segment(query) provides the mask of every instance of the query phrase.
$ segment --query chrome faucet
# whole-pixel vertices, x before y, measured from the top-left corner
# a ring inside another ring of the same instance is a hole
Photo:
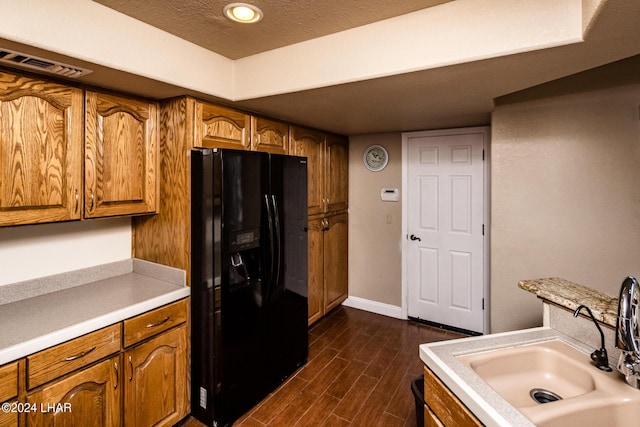
[[[634,277],[630,276],[623,281],[620,291],[617,321],[616,326],[616,347],[621,350],[617,368],[625,377],[626,382],[632,387],[640,390],[640,372],[639,323],[640,285]]]

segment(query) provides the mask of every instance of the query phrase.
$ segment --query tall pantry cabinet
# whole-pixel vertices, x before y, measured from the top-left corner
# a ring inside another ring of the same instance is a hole
[[[291,138],[290,151],[292,155],[306,156],[308,160],[308,204],[309,294],[308,302],[309,312],[309,324],[313,323],[346,299],[348,294],[348,139],[342,136],[326,134],[310,129],[292,126],[290,134]]]

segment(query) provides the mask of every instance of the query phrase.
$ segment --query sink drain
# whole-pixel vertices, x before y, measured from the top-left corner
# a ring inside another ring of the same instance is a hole
[[[537,388],[535,388],[530,391],[530,395],[535,402],[542,404],[562,400],[562,397],[555,393],[548,390]]]

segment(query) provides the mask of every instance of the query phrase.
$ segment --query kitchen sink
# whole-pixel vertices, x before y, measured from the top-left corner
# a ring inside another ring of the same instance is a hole
[[[554,340],[546,342],[461,356],[457,358],[472,369],[507,401],[516,408],[531,406],[535,406],[539,404],[531,394],[533,390],[546,391],[563,399],[571,398],[585,394],[595,390],[596,384],[593,374],[597,373],[594,367],[588,362],[589,356],[566,344],[559,340]]]
[[[540,427],[602,425],[613,426],[634,425],[640,417],[640,391],[628,386],[618,372],[606,372],[598,370],[591,362],[589,355],[559,339],[456,356],[462,364],[467,366],[472,370],[504,399],[534,423]]]

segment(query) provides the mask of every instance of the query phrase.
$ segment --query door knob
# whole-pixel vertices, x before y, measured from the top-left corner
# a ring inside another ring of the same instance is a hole
[[[410,239],[413,241],[421,241],[421,238],[418,237],[413,234],[411,236],[410,234]]]

